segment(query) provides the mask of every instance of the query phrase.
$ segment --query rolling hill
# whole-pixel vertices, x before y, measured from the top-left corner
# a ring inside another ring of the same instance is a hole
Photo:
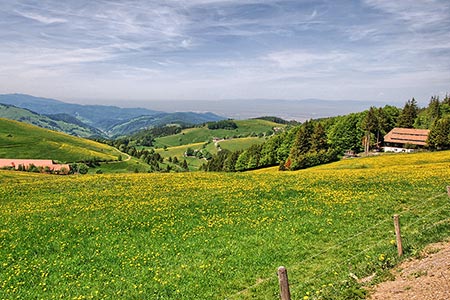
[[[58,100],[45,98],[22,94],[5,94],[0,96],[0,103],[12,105],[31,110],[39,114],[67,114],[75,117],[79,120],[102,130],[105,130],[109,127],[121,121],[125,121],[144,115],[154,115],[161,112],[140,108],[121,108],[114,106],[92,105],[85,105],[66,103]]]
[[[58,132],[45,129],[24,123],[6,119],[0,118],[0,158],[6,158],[29,159],[50,159],[62,162],[73,162],[87,160],[95,158],[100,160],[109,161],[117,160],[121,152],[112,147],[96,142]]]
[[[83,137],[102,136],[106,136],[98,129],[88,125],[69,115],[65,114],[45,115],[41,115],[30,110],[13,106],[12,105],[0,104],[0,118],[10,119],[34,125],[43,128],[66,133],[75,136]]]
[[[27,109],[39,114],[44,115],[70,116],[85,124],[96,128],[100,131],[110,136],[126,135],[140,130],[147,127],[159,126],[173,123],[193,125],[211,121],[223,120],[225,118],[211,113],[178,112],[172,113],[163,112],[144,108],[122,108],[115,106],[93,105],[84,105],[67,103],[53,99],[42,98],[29,95],[19,94],[6,94],[0,96],[0,103]]]
[[[135,133],[141,130],[151,127],[163,126],[168,124],[191,125],[200,124],[208,122],[216,121],[224,119],[223,117],[220,117],[211,113],[175,112],[177,113],[163,113],[149,116],[145,115],[134,118],[125,122],[122,122],[111,127],[107,128],[107,133],[111,136],[121,136]]]
[[[198,157],[192,156],[185,158],[191,170],[198,170],[205,162],[203,154],[215,154],[220,150],[229,150],[231,151],[244,150],[254,145],[263,143],[267,138],[267,136],[273,134],[275,128],[283,128],[287,125],[261,119],[250,119],[248,120],[234,120],[238,127],[232,130],[224,129],[210,129],[206,126],[184,129],[180,133],[163,137],[156,138],[155,141],[156,152],[166,159],[170,157],[184,158],[184,154],[189,148],[194,151],[204,153]]]
[[[177,134],[165,137],[157,138],[155,144],[156,147],[170,147],[191,144],[191,143],[210,142],[215,138],[222,139],[236,139],[244,137],[263,135],[267,133],[271,133],[275,127],[282,128],[287,125],[280,124],[265,120],[257,119],[251,119],[247,120],[234,120],[238,127],[232,130],[224,129],[211,130],[206,126],[186,129]]]

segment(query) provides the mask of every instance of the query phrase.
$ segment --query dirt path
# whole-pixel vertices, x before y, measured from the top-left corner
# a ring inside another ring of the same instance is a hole
[[[367,299],[376,300],[404,300],[408,299],[433,300],[446,300],[450,299],[450,240],[445,242],[429,245],[423,252],[420,259],[413,259],[406,261],[393,270],[392,273],[395,277],[395,280],[382,283],[374,287],[371,296]]]

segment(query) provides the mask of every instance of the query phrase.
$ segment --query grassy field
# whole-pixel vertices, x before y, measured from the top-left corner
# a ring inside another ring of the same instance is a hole
[[[365,296],[354,277],[360,278],[374,273],[381,274],[397,262],[392,221],[392,214],[400,214],[406,256],[415,255],[426,244],[450,235],[449,199],[445,191],[450,179],[450,151],[352,159],[296,172],[277,172],[273,169],[237,174],[201,173],[60,176],[0,171],[0,299],[17,299],[278,299],[276,268],[282,264],[288,269],[293,299],[356,299]]]
[[[164,159],[171,157],[177,157],[181,161],[186,158],[190,170],[198,170],[203,163],[207,162],[203,159],[199,159],[195,157],[184,157],[184,154],[188,148],[193,148],[191,149],[198,150],[203,149],[203,145],[207,151],[213,154],[217,153],[217,150],[213,143],[208,143],[210,144],[205,145],[205,143],[196,143],[192,144],[184,145],[180,146],[170,147],[166,149],[156,149],[156,152],[160,154]]]
[[[248,138],[232,139],[219,142],[220,147],[227,150],[234,151],[242,150],[246,149],[255,144],[260,144],[264,143],[266,139],[265,138],[251,137],[246,137]]]
[[[0,119],[0,158],[48,159],[57,160],[63,162],[73,162],[87,159],[96,158],[103,160],[116,160],[121,153],[117,149],[103,144],[57,132],[44,129],[23,123],[4,119]]]
[[[213,142],[206,143],[200,142],[202,143],[195,143],[178,146],[174,146],[164,149],[160,148],[156,149],[156,152],[166,159],[169,157],[177,157],[179,160],[186,159],[187,162],[191,170],[198,170],[203,163],[207,162],[203,159],[199,159],[194,157],[184,157],[184,154],[188,148],[195,150],[200,150],[204,149],[212,154],[217,154],[218,150]],[[247,137],[245,138],[239,138],[226,140],[218,142],[221,148],[232,151],[244,150],[255,144],[260,144],[266,141],[264,137],[260,138],[256,137]]]
[[[132,172],[141,173],[147,173],[151,167],[149,165],[142,161],[131,156],[130,160],[109,162],[105,163],[101,163],[101,165],[96,167],[89,167],[89,174],[96,174],[97,172],[106,173],[134,173]]]
[[[246,137],[253,133],[256,134],[265,133],[271,130],[275,127],[283,127],[286,125],[281,125],[276,123],[264,120],[251,119],[249,120],[236,120],[235,122],[238,126],[238,128],[234,130],[227,130],[223,129],[215,130],[210,130],[206,127],[185,129],[181,133],[165,137],[157,138],[155,144],[156,147],[171,147],[195,143],[203,143],[212,141],[213,137],[222,138],[230,138],[234,136],[238,137]]]

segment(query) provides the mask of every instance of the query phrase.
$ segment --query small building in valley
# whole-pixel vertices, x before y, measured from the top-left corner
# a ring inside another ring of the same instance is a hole
[[[384,152],[412,152],[418,149],[425,148],[427,145],[427,141],[430,130],[424,129],[398,128],[393,128],[389,133],[384,136]]]
[[[39,168],[42,172],[51,172],[61,174],[68,174],[70,170],[70,166],[67,164],[57,164],[50,160],[45,160],[23,159],[0,159],[0,168],[9,168],[17,170],[28,170],[33,167]]]

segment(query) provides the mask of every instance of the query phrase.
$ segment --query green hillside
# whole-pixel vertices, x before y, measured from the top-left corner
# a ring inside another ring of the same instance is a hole
[[[72,162],[95,158],[102,160],[116,160],[121,153],[112,147],[92,141],[45,129],[24,123],[0,118],[0,158],[47,159],[56,160],[62,162]]]
[[[245,137],[247,138],[243,138],[226,140],[218,142],[218,146],[219,145],[221,149],[225,149],[231,151],[245,150],[246,149],[253,145],[257,144],[261,144],[267,140],[265,138],[255,137]]]
[[[169,124],[192,125],[197,124],[201,124],[207,122],[220,120],[223,118],[218,116],[211,113],[176,112],[177,113],[163,113],[150,116],[140,116],[118,124],[116,124],[107,129],[108,134],[112,136],[120,136],[129,135],[137,132],[144,129],[153,127],[162,126]]]
[[[122,108],[114,106],[94,105],[82,105],[71,103],[66,103],[58,100],[31,96],[22,94],[8,94],[4,95],[0,95],[0,103],[22,108],[41,114],[40,120],[35,116],[26,115],[26,119],[10,118],[20,121],[24,121],[29,118],[32,118],[27,122],[41,127],[65,132],[74,135],[87,137],[94,136],[104,136],[106,132],[110,137],[115,136],[125,136],[146,128],[174,123],[179,124],[199,124],[212,121],[222,120],[224,117],[209,113],[179,112],[170,113],[141,108]],[[64,116],[66,122],[69,116],[76,119],[71,126],[76,125],[82,121],[84,130],[93,130],[94,134],[86,134],[78,128],[67,128],[67,125],[62,126],[61,118],[57,116]],[[56,125],[47,120],[42,118],[43,115],[49,116],[56,115]],[[0,115],[0,117],[11,118],[9,117]]]
[[[232,130],[222,129],[212,130],[205,126],[198,128],[183,129],[180,133],[155,139],[155,143],[156,151],[166,159],[175,156],[179,159],[186,159],[191,170],[196,170],[206,162],[203,158],[188,157],[184,158],[184,154],[189,148],[196,151],[200,151],[211,154],[217,154],[219,149],[227,150],[231,151],[244,150],[255,144],[261,144],[267,139],[266,135],[270,135],[274,132],[274,128],[284,128],[286,125],[275,123],[267,120],[253,119],[241,120],[234,121],[238,127]],[[213,139],[219,139],[214,142]]]
[[[418,254],[425,245],[449,237],[450,229],[449,209],[450,204],[446,189],[450,175],[450,156],[448,152],[389,155],[348,160],[295,172],[280,172],[269,170],[241,173],[188,173],[55,176],[7,171],[0,171],[0,292],[4,299],[185,299],[279,299],[276,271],[281,264],[288,268],[292,299],[363,299],[367,295],[358,279],[373,275],[376,281],[385,280],[386,272],[402,260]],[[393,214],[400,214],[405,258],[398,258],[392,219]]]
[[[285,125],[275,123],[270,121],[255,119],[251,119],[249,120],[238,120],[234,121],[238,126],[238,128],[233,130],[220,129],[214,130],[209,129],[205,126],[198,128],[191,128],[183,130],[181,133],[156,139],[155,146],[158,147],[170,147],[190,144],[194,143],[209,142],[214,138],[224,139],[233,138],[247,137],[251,135],[256,135],[270,133],[274,127],[285,127]]]
[[[99,136],[103,135],[102,132],[97,129],[87,125],[74,118],[67,115],[57,114],[59,115],[49,116],[41,115],[26,109],[16,107],[10,105],[0,104],[0,118],[4,118],[23,122],[34,125],[39,127],[62,132],[76,136],[84,137]]]

